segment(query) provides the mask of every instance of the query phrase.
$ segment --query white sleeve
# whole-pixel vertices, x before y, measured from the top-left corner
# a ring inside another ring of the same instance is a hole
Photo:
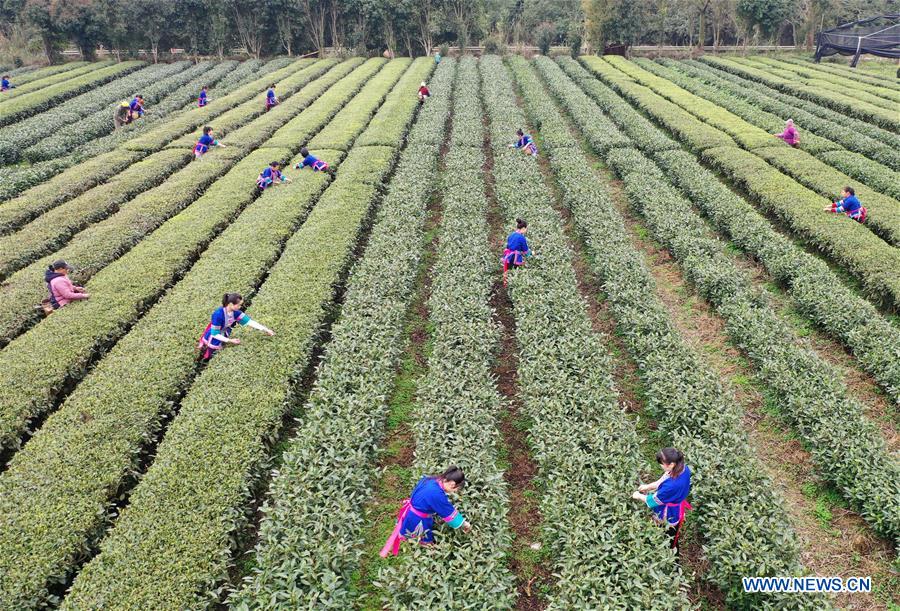
[[[260,331],[266,332],[270,331],[268,328],[252,319],[246,325],[250,327]]]

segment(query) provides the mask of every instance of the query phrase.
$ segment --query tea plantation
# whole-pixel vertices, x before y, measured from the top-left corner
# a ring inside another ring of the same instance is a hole
[[[78,62],[24,72],[16,88],[0,95],[0,609],[370,609],[397,608],[488,609],[897,609],[900,593],[900,88],[895,80],[797,56],[708,56],[697,60],[491,56],[476,58],[281,59],[192,63]],[[451,499],[474,527],[468,534],[437,525],[435,546],[402,545],[399,556],[378,557],[402,501],[421,476],[453,465],[463,468],[468,485]],[[691,502],[677,552],[632,492],[661,475],[655,452],[668,445],[683,451],[694,475]],[[242,294],[244,311],[275,334],[242,327],[213,359],[200,359],[197,343],[226,292]],[[742,577],[871,577],[871,593],[748,593]],[[45,271],[61,258],[72,267],[68,276],[90,296],[44,314]],[[518,219],[527,219],[531,257],[504,277],[498,260]],[[825,210],[850,185],[868,212],[865,224]],[[113,112],[140,92],[147,113],[114,129]],[[289,180],[260,190],[256,178],[275,160]],[[296,168],[304,147],[329,165],[328,172]],[[219,143],[197,160],[192,150],[207,125]],[[517,128],[534,137],[537,157],[514,147]],[[777,138],[788,118],[800,129],[799,147]],[[266,110],[266,92],[274,82],[280,104]],[[416,93],[423,80],[432,94],[421,105]]]

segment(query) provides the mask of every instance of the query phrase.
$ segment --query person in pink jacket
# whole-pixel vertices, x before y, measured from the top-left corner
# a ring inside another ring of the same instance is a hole
[[[64,260],[57,260],[50,265],[45,273],[45,281],[48,285],[49,297],[49,302],[53,310],[57,310],[76,300],[89,299],[89,294],[85,292],[83,287],[74,285],[68,276],[68,273],[75,269]]]
[[[795,148],[799,147],[800,140],[798,131],[795,127],[792,119],[787,119],[784,131],[779,134],[775,134],[776,137],[781,139],[786,143]]]

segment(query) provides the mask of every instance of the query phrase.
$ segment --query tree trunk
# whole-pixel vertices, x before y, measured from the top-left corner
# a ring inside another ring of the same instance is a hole
[[[154,41],[151,41],[151,52],[153,59],[153,63],[156,64],[158,63],[158,40]]]

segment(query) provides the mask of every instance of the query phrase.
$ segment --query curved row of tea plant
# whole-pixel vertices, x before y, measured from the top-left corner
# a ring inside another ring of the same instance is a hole
[[[568,76],[579,84],[580,88],[567,88],[556,95],[565,95],[564,101],[566,105],[584,105],[582,93],[588,95],[590,100],[602,109],[604,119],[592,115],[594,121],[603,120],[608,116],[631,141],[638,143],[641,149],[649,152],[679,149],[679,145],[660,130],[651,122],[629,105],[621,103],[621,97],[603,83],[592,76],[575,60],[567,57],[560,57],[556,60]],[[539,67],[543,60],[538,60]]]
[[[802,606],[801,601],[787,597],[764,597],[744,594],[740,577],[748,575],[802,574],[797,542],[780,498],[758,461],[744,431],[740,404],[723,389],[716,375],[678,333],[657,294],[655,282],[639,252],[632,246],[623,220],[615,208],[608,188],[592,169],[592,165],[570,136],[567,147],[549,147],[551,166],[560,187],[565,205],[569,208],[591,256],[591,266],[601,280],[622,337],[634,357],[646,388],[645,394],[649,408],[662,428],[685,453],[695,471],[694,488],[696,515],[710,564],[706,578],[716,585],[733,605],[781,608]],[[549,58],[538,58],[535,63],[550,93],[558,98],[565,109],[577,86]],[[525,96],[535,121],[558,130],[566,129],[553,102],[530,95]],[[518,71],[520,80],[527,83],[537,80],[523,65]],[[640,155],[631,149],[615,149],[609,155]],[[597,121],[589,116],[574,121],[580,131],[583,121]],[[594,116],[603,117],[599,108],[594,106]],[[536,92],[542,84],[534,83],[529,86]]]
[[[35,71],[22,78],[13,78],[14,88],[6,92],[0,100],[0,112],[2,112],[7,102],[16,98],[51,85],[62,83],[69,79],[73,78],[113,65],[113,61],[95,62],[91,63],[78,61],[70,63],[51,66],[43,70]]]
[[[8,126],[58,105],[61,100],[68,99],[62,106],[79,97],[84,92],[94,93],[97,87],[146,66],[146,62],[138,61],[128,61],[106,66],[71,79],[26,94],[4,103],[0,115],[0,126]],[[3,143],[5,146],[8,137],[6,133],[1,132],[3,136]],[[0,161],[8,163],[5,156],[0,155]],[[4,153],[8,152],[4,145]]]
[[[163,150],[134,163],[112,177],[109,181],[90,190],[86,193],[48,211],[17,231],[0,239],[0,279],[46,254],[62,247],[70,237],[90,225],[103,219],[118,210],[119,206],[140,194],[163,183],[170,175],[187,164],[193,155],[189,150]],[[14,206],[2,206],[0,212],[18,212]],[[0,215],[9,218],[9,214]],[[17,215],[14,220],[22,217]]]
[[[172,64],[158,64],[140,69],[99,87],[94,88],[41,113],[0,128],[0,164],[18,163],[25,148],[77,121],[104,109],[113,102],[120,102],[124,99],[129,99],[143,87],[158,80],[169,78],[184,70],[189,65],[188,61]],[[126,65],[118,64],[114,68]],[[123,76],[118,72],[116,76]],[[1,116],[6,117],[6,112]]]
[[[800,150],[788,147],[772,136],[761,147],[746,147],[805,186],[833,200],[839,199],[840,189],[851,182],[869,210],[867,227],[893,245],[900,245],[900,202],[875,191],[864,184],[860,184],[814,157],[823,154],[846,153],[836,143],[805,133]],[[688,103],[691,95],[700,96],[733,112],[750,123],[765,129],[770,133],[781,128],[782,120],[739,99],[698,82],[675,71],[648,60],[637,59],[636,63],[642,68],[633,67],[630,72],[636,76],[643,76],[641,68],[654,75],[682,87],[692,94],[669,98],[688,110],[693,107]],[[877,171],[896,173],[874,162],[868,162]],[[702,113],[695,113],[703,120]]]
[[[796,57],[789,55],[784,56],[774,56],[773,58],[782,63],[786,68],[798,66],[813,71],[826,73],[841,76],[846,84],[854,82],[859,82],[874,85],[881,87],[892,86],[896,86],[896,82],[895,78],[888,78],[859,70],[845,66],[828,63],[814,63],[806,58]]]
[[[21,158],[32,164],[65,155],[73,149],[114,131],[113,113],[122,100],[117,100],[77,121],[61,127],[21,152]],[[159,107],[159,102],[171,93],[199,77],[203,77],[215,64],[211,62],[204,62],[193,66],[186,65],[179,71],[167,78],[150,81],[140,86],[135,92],[142,95],[146,103],[147,112],[141,120],[153,118],[158,121],[155,115],[165,116],[167,109]],[[181,109],[192,97],[196,99],[199,89],[192,88],[191,93],[183,92],[174,109]],[[130,99],[130,94],[126,94],[126,99]]]
[[[731,58],[704,56],[701,60],[714,66],[760,82],[780,91],[811,101],[817,104],[896,133],[900,127],[900,121],[897,117],[896,109],[892,110],[855,99],[849,101],[831,91],[824,92],[815,87],[795,83],[790,80],[769,73],[764,70]]]
[[[402,348],[403,325],[422,253],[427,202],[435,187],[438,148],[423,140],[445,137],[456,63],[448,57],[440,64],[430,84],[432,99],[421,109],[377,217],[364,256],[352,270],[342,308],[306,408],[302,425],[286,445],[281,463],[271,483],[260,527],[253,573],[229,599],[233,607],[276,607],[289,604],[345,607],[351,604],[349,579],[361,556],[357,544],[363,525],[362,508],[370,494],[373,455],[383,433],[395,368]],[[381,124],[373,121],[358,142],[387,138]],[[345,510],[334,512],[334,502],[338,501]],[[319,584],[329,584],[325,592]]]
[[[900,252],[875,236],[860,224],[842,215],[823,214],[822,208],[828,205],[829,201],[783,174],[756,155],[733,147],[722,147],[704,150],[700,155],[706,164],[727,175],[765,209],[782,219],[791,230],[829,257],[842,265],[860,279],[868,296],[893,308],[900,307],[900,276],[895,271],[900,268]]]
[[[481,58],[482,94],[489,118],[496,196],[509,227],[517,216],[526,219],[530,224],[529,241],[535,254],[524,269],[514,270],[509,277],[509,292],[516,321],[516,339],[519,347],[518,384],[525,414],[533,420],[529,439],[542,483],[541,512],[546,526],[542,532],[555,560],[551,569],[558,580],[549,600],[549,608],[643,607],[688,608],[684,579],[660,529],[656,528],[642,509],[629,498],[636,483],[640,463],[637,434],[617,402],[611,375],[612,359],[593,330],[576,283],[571,252],[559,213],[551,206],[552,196],[535,159],[507,147],[518,127],[525,127],[525,119],[514,98],[515,89],[507,70],[498,57]]]
[[[836,87],[845,87],[849,84],[846,79],[823,70],[813,65],[801,66],[793,64],[787,64],[777,59],[761,56],[753,56],[740,59],[778,76],[795,79],[806,85],[814,86],[831,91]],[[900,91],[887,87],[882,83],[874,83],[858,81],[852,88],[852,95],[876,105],[889,109],[895,109],[900,100]]]
[[[292,99],[288,99],[269,114],[252,121],[247,117],[248,128],[239,146],[215,150],[201,162],[194,163],[172,175],[156,188],[142,193],[121,206],[114,215],[85,229],[74,237],[64,248],[49,256],[38,260],[9,277],[0,293],[0,302],[6,309],[0,312],[0,342],[9,341],[40,318],[32,306],[46,294],[46,286],[33,280],[40,277],[47,265],[57,258],[64,258],[79,267],[74,276],[76,281],[85,281],[100,268],[121,255],[149,232],[192,201],[211,181],[220,176],[240,158],[264,142],[303,108],[348,73],[357,62],[347,62],[311,83]],[[359,80],[350,79],[356,85],[344,83],[331,94],[331,100],[345,100],[350,86],[361,87]],[[334,111],[328,103],[313,105],[323,125]]]
[[[849,348],[865,370],[869,371],[894,401],[900,403],[900,331],[881,315],[870,303],[853,292],[819,259],[809,254],[773,228],[767,220],[748,203],[718,181],[714,174],[701,166],[692,155],[681,150],[656,154],[656,160],[670,178],[708,217],[716,227],[760,262],[775,279],[787,285],[801,312]]]
[[[877,532],[894,540],[900,540],[900,516],[891,504],[900,494],[900,464],[890,455],[878,430],[864,417],[860,403],[849,396],[838,372],[814,352],[800,345],[790,327],[778,317],[764,298],[752,285],[749,275],[740,271],[718,241],[705,236],[706,226],[684,203],[684,198],[661,177],[651,175],[656,165],[645,159],[639,164],[633,156],[621,163],[611,162],[623,178],[632,204],[640,210],[657,239],[664,243],[681,265],[685,275],[726,321],[727,332],[756,365],[761,379],[772,391],[773,399],[787,419],[791,421],[811,453],[820,472],[840,490]]]
[[[513,538],[506,518],[509,502],[507,487],[498,460],[499,431],[496,424],[503,407],[493,376],[493,358],[499,346],[499,333],[489,304],[495,279],[496,254],[491,252],[484,180],[479,170],[484,166],[482,109],[479,97],[479,77],[475,58],[461,59],[454,103],[453,128],[442,181],[441,237],[437,248],[428,307],[431,333],[428,371],[419,383],[411,427],[415,434],[415,481],[403,482],[411,488],[422,474],[439,473],[450,464],[460,465],[466,473],[467,488],[456,506],[475,527],[469,534],[437,527],[435,547],[426,549],[413,543],[403,544],[401,556],[380,565],[376,582],[382,593],[381,606],[396,609],[414,607],[457,609],[514,607],[515,583],[507,561]]]
[[[690,93],[670,80],[659,77],[623,57],[609,56],[602,59],[638,83],[645,86],[710,125],[728,134],[740,145],[750,150],[763,146],[772,145],[774,138],[770,133],[748,122],[717,104]],[[781,141],[782,146],[788,146]]]
[[[732,99],[739,97],[749,102],[752,106],[773,114],[782,119],[792,118],[801,130],[801,139],[804,132],[808,131],[838,143],[855,153],[843,153],[850,156],[859,153],[893,170],[900,170],[900,152],[893,147],[858,130],[835,121],[831,118],[817,115],[795,103],[786,102],[783,98],[789,97],[761,85],[726,72],[717,71],[714,67],[693,60],[677,61],[662,59],[663,64],[684,74],[694,81],[700,80],[726,93]],[[834,153],[819,153],[821,158],[837,155]],[[896,193],[884,192],[892,196],[896,197]]]
[[[37,551],[34,540],[18,561],[35,573],[35,563],[42,567],[39,574],[51,575],[69,566],[79,547],[104,527],[93,507],[108,502],[110,491],[117,489],[128,466],[140,458],[141,449],[196,371],[194,343],[216,295],[232,290],[251,291],[262,279],[327,182],[326,174],[305,173],[282,191],[275,189],[241,212],[256,195],[254,176],[272,155],[287,161],[292,151],[267,148],[254,152],[204,195],[211,198],[219,185],[241,171],[241,182],[230,184],[230,198],[241,204],[229,216],[240,215],[216,238],[181,282],[122,340],[49,420],[39,434],[16,456],[0,483],[17,480],[15,490],[35,488],[22,483],[36,477],[64,446],[70,459],[56,469],[56,482],[45,483],[41,512],[28,509],[34,495],[12,496],[9,515],[15,515],[19,532],[50,533]],[[155,344],[153,375],[148,375],[147,363],[132,357],[148,343]],[[96,423],[92,436],[84,436],[78,414],[91,412]],[[366,104],[378,103],[391,83],[381,82],[381,92],[370,90]],[[130,295],[103,295],[127,307]],[[382,60],[375,60],[371,66],[360,71],[363,76],[380,67]],[[85,449],[108,443],[106,451],[98,455]],[[76,484],[85,492],[81,497],[71,494]],[[153,241],[155,235],[137,247],[136,251]],[[185,213],[203,211],[192,205]],[[114,265],[128,265],[127,256]],[[132,424],[130,430],[121,429],[124,422]],[[64,547],[57,544],[63,538],[69,541]],[[198,234],[203,225],[193,228]],[[250,240],[255,248],[246,248]],[[0,538],[8,533],[0,529]]]
[[[894,148],[900,145],[900,135],[847,114],[818,104],[798,96],[786,93],[762,81],[752,68],[745,68],[738,64],[716,63],[714,58],[707,56],[698,60],[685,60],[689,64],[702,67],[706,70],[747,90],[758,92],[771,99],[808,113],[867,136]]]
[[[96,66],[102,62],[96,62],[92,64],[85,61],[75,61],[41,67],[33,66],[24,66],[20,68],[12,69],[7,68],[1,71],[13,78],[13,83],[18,87],[27,83],[47,78],[60,73],[80,69],[89,65]]]
[[[791,229],[825,254],[842,264],[859,277],[872,299],[900,306],[900,276],[891,271],[900,267],[900,253],[859,224],[841,215],[824,214],[822,209],[829,201],[791,179],[752,153],[738,148],[727,135],[713,130],[728,141],[722,146],[711,146],[711,139],[703,135],[710,127],[677,106],[635,82],[599,58],[583,57],[582,61],[595,74],[610,84],[629,101],[651,114],[663,125],[700,154],[705,162],[726,173],[764,207],[783,219]]]
[[[877,235],[893,246],[900,246],[900,201],[877,192],[864,184],[860,183],[822,161],[806,153],[785,147],[766,147],[752,151],[757,155],[799,183],[826,198],[829,203],[840,199],[840,191],[846,185],[852,185],[856,193],[868,210],[865,226]]]
[[[260,75],[283,68],[294,60],[288,57],[264,63],[258,60],[247,60],[218,80],[218,66],[209,72],[206,79],[199,78],[177,90],[159,104],[152,115],[145,116],[146,122],[138,121],[124,128],[80,146],[70,154],[24,167],[14,166],[0,168],[0,202],[21,194],[26,189],[33,187],[39,191],[60,192],[61,201],[78,194],[104,180],[129,164],[128,158],[135,158],[135,152],[117,148],[123,143],[147,131],[163,118],[168,121],[176,108],[172,108],[182,95],[203,85],[218,82],[210,93],[214,96],[225,96],[253,80],[260,79]],[[57,188],[48,188],[56,175],[76,165],[83,167],[68,173],[77,183],[73,186],[68,186],[68,181],[59,180]],[[108,160],[105,164],[100,164],[96,160],[100,155]],[[192,103],[184,110],[193,110],[196,105]],[[225,62],[221,65],[226,69],[229,62]],[[105,168],[106,172],[99,172],[99,168]]]
[[[336,288],[353,260],[354,251],[372,209],[379,198],[379,185],[390,171],[398,155],[393,147],[354,147],[341,166],[336,180],[323,194],[303,225],[288,239],[282,254],[253,298],[249,313],[277,331],[274,340],[251,341],[217,356],[199,376],[181,402],[181,409],[158,449],[154,463],[130,496],[130,503],[101,547],[101,552],[80,574],[62,608],[93,607],[111,598],[128,607],[172,606],[178,608],[196,608],[208,605],[219,596],[218,584],[227,579],[235,536],[247,519],[243,511],[266,464],[267,452],[282,423],[287,406],[296,400],[296,382],[308,367],[323,325],[327,322]],[[376,76],[354,102],[371,106],[370,117],[397,78],[389,69]],[[185,517],[183,510],[185,500],[205,510]],[[261,205],[255,215],[263,220],[268,211]],[[266,375],[231,375],[236,372],[262,372]],[[204,456],[203,467],[198,469],[195,456]],[[332,121],[343,121],[339,113]]]
[[[161,228],[145,238],[147,230],[132,239],[144,238],[125,255],[105,267],[84,286],[93,294],[90,300],[56,313],[29,332],[12,341],[0,354],[2,387],[0,391],[0,446],[15,446],[29,419],[52,408],[54,399],[67,380],[78,379],[99,349],[121,335],[127,328],[203,248],[218,229],[224,225],[253,198],[256,176],[269,162],[265,147],[234,164],[247,153],[239,149],[216,151],[217,156],[189,166],[185,171],[191,177],[194,169],[217,168],[210,173],[209,182],[233,167],[198,199],[186,184],[174,190],[172,197],[184,199],[183,204],[154,220]],[[282,125],[302,108],[309,107],[296,118],[307,114],[313,118],[307,125],[307,137],[329,121],[385,63],[383,59],[372,59],[330,88],[313,83],[306,91],[288,100],[262,118],[268,122],[274,116],[281,116]],[[144,205],[136,210],[139,222],[148,222],[150,206],[166,207],[148,191]],[[267,135],[277,130],[277,125],[270,125],[270,130],[253,130],[253,134],[262,141],[247,144],[255,148],[264,144]],[[106,224],[111,233],[124,234],[130,227],[120,227],[113,216]],[[65,326],[69,316],[77,316],[80,323],[67,330]],[[77,261],[64,251],[57,255]],[[298,151],[303,139],[293,143]],[[162,187],[170,188],[171,179]],[[85,243],[98,246],[92,239]],[[179,214],[171,215],[186,206]],[[129,271],[134,266],[140,271]]]
[[[668,176],[708,217],[717,228],[725,233],[739,246],[757,258],[774,278],[788,286],[803,313],[849,347],[866,370],[873,374],[885,391],[896,401],[900,401],[900,334],[870,303],[854,294],[821,260],[807,253],[773,228],[767,220],[742,198],[736,195],[710,172],[701,166],[692,155],[682,151],[657,151],[645,149],[666,172]],[[536,64],[544,79],[549,81],[554,94],[569,107],[571,96],[566,92],[573,88],[545,58],[538,58]],[[577,84],[597,82],[573,59],[558,59],[558,63]],[[640,148],[641,140],[634,143]]]
[[[735,142],[729,135],[718,129],[697,119],[694,115],[678,106],[634,80],[599,57],[582,56],[581,61],[589,71],[620,94],[620,100],[623,95],[638,108],[673,132],[677,139],[685,143],[694,150],[703,150],[716,147],[736,146]]]

